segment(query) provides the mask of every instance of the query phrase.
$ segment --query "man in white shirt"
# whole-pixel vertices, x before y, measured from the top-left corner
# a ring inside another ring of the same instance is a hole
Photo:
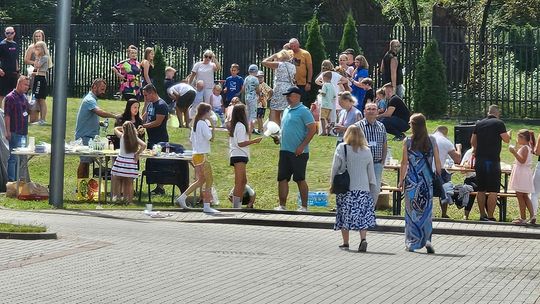
[[[457,145],[457,150],[454,146],[451,141],[447,138],[448,132],[448,128],[445,126],[438,126],[433,135],[436,140],[437,145],[439,152],[440,163],[445,165],[447,158],[451,158],[455,164],[459,164],[461,160],[461,145]],[[444,218],[450,218],[447,214],[447,203],[442,201],[446,195],[444,194],[440,198],[440,202],[442,214],[441,217]],[[443,183],[451,182],[451,174],[445,170],[441,170],[441,176]]]

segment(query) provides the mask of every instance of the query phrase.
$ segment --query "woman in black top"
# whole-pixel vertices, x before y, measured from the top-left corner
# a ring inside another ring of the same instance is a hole
[[[154,49],[149,47],[145,49],[144,55],[144,59],[141,64],[142,80],[142,84],[141,88],[148,84],[152,84],[154,82],[151,78],[153,74],[154,64]]]
[[[121,117],[116,121],[115,126],[122,126],[125,121],[130,121],[134,124],[136,129],[138,133],[138,137],[144,141],[145,135],[145,129],[142,127],[143,123],[142,119],[139,113],[140,104],[138,100],[134,98],[132,98],[127,101],[124,112],[123,112]],[[115,135],[112,140],[115,148],[119,148],[119,140]],[[115,142],[114,138],[118,139]]]

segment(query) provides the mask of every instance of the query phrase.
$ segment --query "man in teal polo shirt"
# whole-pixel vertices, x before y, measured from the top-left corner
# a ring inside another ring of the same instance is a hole
[[[316,125],[313,116],[308,108],[301,103],[302,92],[298,87],[294,86],[289,88],[287,92],[282,95],[286,95],[289,106],[284,110],[282,118],[279,161],[278,168],[278,188],[280,205],[274,210],[285,210],[289,189],[288,183],[292,176],[294,181],[297,183],[301,198],[302,204],[298,211],[307,212],[308,186],[305,180],[305,175],[307,163],[309,156],[309,143],[316,132]]]

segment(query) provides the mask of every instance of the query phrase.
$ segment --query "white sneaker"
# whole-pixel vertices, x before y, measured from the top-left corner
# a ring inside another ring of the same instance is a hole
[[[221,211],[214,209],[210,207],[208,208],[203,208],[203,212],[206,213],[221,213]]]
[[[176,200],[176,203],[183,209],[189,209],[187,205],[186,204],[186,198],[180,195]]]
[[[279,205],[273,209],[276,211],[285,211],[286,209],[284,206],[280,205]]]
[[[299,212],[308,212],[307,207],[302,207],[304,206],[300,207],[296,210]]]

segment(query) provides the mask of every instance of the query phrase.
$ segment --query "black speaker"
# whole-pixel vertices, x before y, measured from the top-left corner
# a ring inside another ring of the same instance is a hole
[[[475,125],[474,121],[469,123],[461,123],[461,124],[454,127],[454,140],[455,144],[461,144],[462,146],[462,154],[463,154],[468,150],[471,148],[470,140],[473,133],[474,127],[475,129]]]

